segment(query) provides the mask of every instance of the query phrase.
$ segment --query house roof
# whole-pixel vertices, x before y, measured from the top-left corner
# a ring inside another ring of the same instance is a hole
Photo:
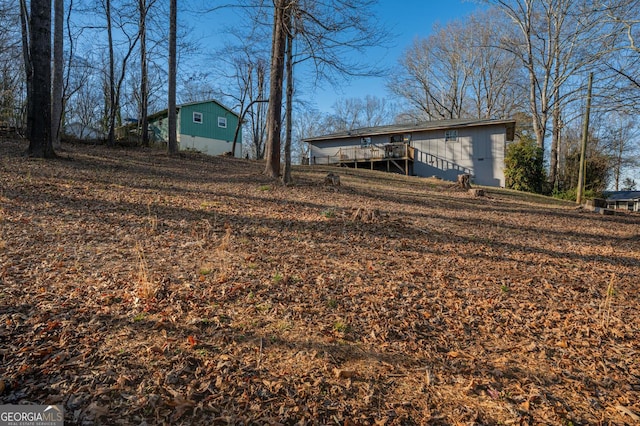
[[[343,131],[325,135],[312,137],[303,139],[304,142],[315,142],[355,137],[361,137],[402,133],[435,130],[455,129],[469,127],[474,127],[496,125],[505,125],[511,130],[512,135],[515,128],[515,120],[496,120],[486,119],[482,120],[474,119],[453,119],[451,120],[440,120],[408,124],[407,123],[373,127],[368,127]]]
[[[237,113],[236,113],[226,106],[216,100],[210,99],[211,100],[199,101],[192,102],[176,105],[177,110],[184,107],[195,105],[210,103],[214,103],[231,113],[239,117]],[[149,121],[150,120],[162,117],[163,116],[168,115],[168,108],[163,110],[159,111],[148,116]]]
[[[606,193],[607,201],[631,201],[640,200],[640,191],[615,191]]]

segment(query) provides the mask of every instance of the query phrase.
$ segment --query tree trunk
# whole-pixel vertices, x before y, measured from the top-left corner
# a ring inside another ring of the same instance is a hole
[[[33,77],[32,98],[29,104],[31,110],[29,114],[32,118],[29,137],[30,144],[28,150],[29,156],[41,158],[50,158],[55,156],[51,139],[51,11],[51,0],[31,0],[30,37],[30,55],[33,67]]]
[[[177,139],[177,122],[176,99],[176,82],[177,62],[176,58],[177,4],[177,0],[170,0],[170,21],[169,44],[168,97],[168,154],[175,154],[178,152]]]
[[[61,149],[61,131],[63,111],[64,61],[64,52],[63,48],[64,42],[64,0],[54,0],[54,47],[53,51],[54,63],[52,101],[51,131],[52,143],[54,149]]]
[[[554,29],[549,38],[553,40],[553,60],[554,64],[553,69],[553,100],[552,123],[552,137],[550,151],[550,165],[549,182],[551,190],[556,188],[558,170],[559,166],[558,161],[558,150],[561,134],[561,100],[560,96],[561,76],[561,68],[564,64],[562,63],[561,50],[560,30],[563,18],[556,13],[553,17]]]
[[[558,158],[559,160],[558,150],[560,142],[562,128],[561,117],[561,108],[559,104],[558,96],[559,89],[556,89],[556,102],[553,107],[552,120],[552,137],[550,151],[550,167],[549,180],[550,188],[552,189],[556,188],[559,165]]]
[[[139,10],[140,14],[139,29],[141,60],[141,72],[140,95],[140,113],[139,122],[141,134],[141,144],[144,146],[149,146],[148,121],[148,70],[146,44],[146,26],[147,4],[146,0],[139,0]]]
[[[107,25],[109,60],[109,79],[108,83],[109,89],[108,127],[107,144],[111,146],[115,145],[115,127],[116,105],[115,76],[115,65],[112,24],[111,9],[111,0],[106,0],[105,4]]]
[[[462,189],[468,190],[471,189],[470,181],[470,177],[472,177],[468,174],[459,174],[457,178],[457,185]]]
[[[265,169],[265,174],[273,178],[278,178],[280,173],[280,159],[282,104],[282,94],[284,74],[284,65],[285,43],[286,34],[285,21],[286,0],[274,0],[274,23],[272,41],[269,105],[267,116],[266,166]]]
[[[286,112],[285,121],[286,127],[284,152],[285,160],[283,175],[283,180],[284,184],[288,184],[292,182],[291,171],[291,156],[292,134],[292,114],[293,94],[294,90],[293,85],[293,54],[292,50],[293,46],[293,19],[291,7],[288,6],[285,19],[287,24],[286,39],[286,106],[285,110]]]
[[[268,103],[265,107],[265,102],[258,102],[255,111],[252,115],[252,122],[253,126],[252,130],[253,138],[253,144],[255,148],[256,155],[256,159],[260,160],[264,158],[265,152],[264,153],[265,147],[265,108],[268,108]],[[266,97],[265,89],[266,75],[266,67],[261,64],[261,66],[256,67],[257,88],[258,98],[264,100]]]
[[[29,136],[31,131],[33,116],[31,115],[33,112],[31,105],[32,99],[33,73],[33,67],[31,59],[30,46],[29,12],[26,4],[26,0],[20,0],[20,14],[22,42],[22,51],[25,70],[26,91],[27,107],[26,112],[25,135]]]

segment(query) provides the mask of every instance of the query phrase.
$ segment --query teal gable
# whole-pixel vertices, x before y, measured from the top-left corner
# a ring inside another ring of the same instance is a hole
[[[194,103],[181,106],[179,111],[180,115],[180,135],[186,135],[214,139],[224,141],[233,142],[234,135],[238,120],[238,116],[234,113],[216,102],[211,101],[204,103]]]
[[[239,118],[237,114],[216,101],[209,101],[188,103],[178,106],[177,128],[179,149],[184,150],[195,150],[211,155],[218,155],[227,153],[231,151],[234,137]],[[168,142],[168,114],[165,110],[150,116],[149,121],[150,132],[156,141]],[[242,129],[240,129],[237,140],[235,156],[239,158],[242,154]]]

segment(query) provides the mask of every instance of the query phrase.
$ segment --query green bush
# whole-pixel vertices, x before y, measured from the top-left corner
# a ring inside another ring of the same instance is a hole
[[[572,201],[576,201],[577,197],[577,188],[572,188],[565,191],[558,191],[553,193],[553,197],[564,200]],[[583,199],[601,198],[603,193],[595,191],[591,189],[586,189],[583,195]]]
[[[546,174],[544,166],[544,152],[542,148],[538,147],[535,141],[531,138],[523,137],[520,141],[510,144],[507,148],[505,160],[505,179],[506,187],[521,191],[537,193],[545,193]]]

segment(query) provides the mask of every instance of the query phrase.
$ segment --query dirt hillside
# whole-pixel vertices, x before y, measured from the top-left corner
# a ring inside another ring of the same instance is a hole
[[[603,216],[575,209],[572,205],[496,190],[477,198],[441,182],[361,170],[295,168],[295,184],[286,188],[263,177],[261,162],[187,154],[173,158],[157,151],[70,145],[53,162],[23,158],[26,142],[0,139],[0,404],[63,404],[68,425],[212,425],[271,424],[408,425],[639,425],[640,416],[640,215]],[[341,187],[322,185],[328,170],[340,175]]]

